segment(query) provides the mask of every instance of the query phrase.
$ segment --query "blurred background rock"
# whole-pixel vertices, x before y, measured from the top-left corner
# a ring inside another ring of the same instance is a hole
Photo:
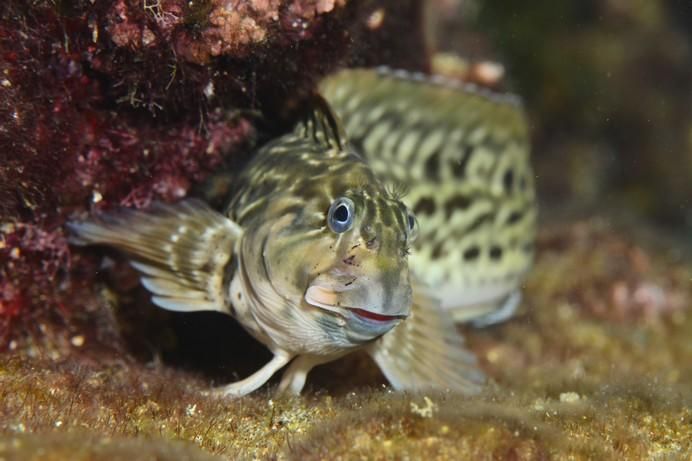
[[[541,200],[548,211],[553,205],[620,210],[643,214],[657,224],[676,227],[689,235],[692,223],[692,3],[682,0],[538,0],[529,3],[494,0],[435,0],[428,5],[430,40],[441,50],[455,53],[472,61],[492,60],[502,64],[507,85],[523,97],[532,121],[534,137],[534,161]]]

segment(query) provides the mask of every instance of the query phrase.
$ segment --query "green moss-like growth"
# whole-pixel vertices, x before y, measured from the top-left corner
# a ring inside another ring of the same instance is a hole
[[[201,450],[184,443],[143,438],[128,438],[104,436],[96,436],[87,432],[76,431],[69,434],[21,434],[0,437],[0,456],[8,456],[3,459],[15,459],[25,461],[56,461],[61,460],[82,461],[100,460],[119,461],[127,461],[149,459],[160,461],[220,461],[225,458],[208,454]]]
[[[130,453],[153,453],[161,459],[206,459],[207,453],[225,459],[261,458],[296,459],[518,459],[688,459],[692,452],[692,317],[690,313],[690,265],[676,262],[595,219],[550,226],[540,236],[537,267],[527,287],[525,311],[511,322],[489,329],[466,332],[470,343],[493,381],[482,395],[471,398],[448,394],[405,394],[390,391],[366,356],[357,356],[322,367],[312,374],[305,396],[291,398],[273,396],[271,387],[239,400],[220,400],[202,395],[210,381],[172,366],[146,364],[84,344],[65,359],[17,353],[5,356],[0,369],[0,456],[30,459],[38,453],[50,453],[53,459],[124,459]],[[645,298],[648,289],[662,297]],[[228,363],[236,362],[232,351],[227,354]]]

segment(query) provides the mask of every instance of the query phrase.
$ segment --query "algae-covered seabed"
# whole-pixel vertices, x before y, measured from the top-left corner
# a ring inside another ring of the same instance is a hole
[[[496,327],[464,333],[492,382],[482,395],[469,398],[446,394],[406,394],[390,392],[376,368],[361,355],[316,369],[301,398],[273,397],[273,384],[244,399],[223,401],[201,395],[212,384],[206,351],[187,352],[184,366],[168,359],[152,360],[121,345],[114,323],[136,350],[178,339],[161,325],[158,340],[131,330],[137,321],[114,322],[113,317],[149,309],[147,333],[165,313],[153,310],[145,293],[131,294],[136,278],[120,259],[106,277],[93,277],[102,255],[72,252],[72,287],[52,276],[68,253],[60,225],[72,209],[86,211],[88,204],[136,204],[154,197],[168,199],[210,172],[221,160],[238,154],[253,131],[212,108],[243,107],[238,82],[257,80],[257,96],[266,101],[281,101],[275,91],[301,87],[345,57],[343,28],[378,10],[369,2],[353,1],[323,22],[311,20],[311,8],[281,9],[287,15],[271,36],[268,26],[276,2],[253,2],[251,26],[225,36],[224,59],[209,60],[220,30],[201,16],[216,14],[208,6],[227,2],[128,2],[3,1],[1,53],[3,73],[1,143],[20,168],[0,168],[3,221],[18,221],[1,248],[13,264],[0,286],[25,287],[25,296],[9,297],[15,337],[52,344],[18,344],[0,356],[0,459],[30,460],[349,459],[692,459],[692,258],[682,250],[683,244],[638,220],[615,220],[603,206],[603,200],[649,217],[662,217],[681,226],[690,193],[689,24],[685,2],[647,1],[620,2],[538,2],[539,8],[495,0],[476,2],[481,32],[493,35],[519,93],[525,96],[536,136],[534,158],[541,201],[577,196],[598,212],[579,218],[543,212],[536,265],[526,285],[523,307],[515,319]],[[421,35],[411,29],[418,2],[397,2],[387,12],[381,34],[375,21],[365,21],[367,32],[349,35],[354,43],[370,44],[354,63],[425,69]],[[439,2],[439,47],[466,56],[476,42],[483,52],[483,42],[459,25],[459,1]],[[260,351],[248,345],[214,352],[216,366],[250,362],[240,376],[261,365]],[[76,176],[69,168],[82,154],[83,132],[89,133],[102,155],[89,156]],[[208,99],[212,87],[208,140],[198,132],[199,101]],[[98,325],[79,330],[79,322],[63,322],[59,332],[48,322],[62,310]],[[154,124],[141,111],[159,114],[160,106],[183,116]],[[153,144],[164,167],[129,170],[146,160]],[[193,5],[185,17],[162,13],[183,3]],[[125,306],[112,312],[102,307],[116,299]],[[310,23],[316,26],[296,34],[292,25]],[[172,52],[181,71],[169,71]],[[16,114],[37,114],[39,122]],[[262,47],[245,49],[260,40]]]
[[[52,358],[47,354],[18,354],[3,359],[0,371],[0,458],[29,460],[146,459],[246,459],[691,459],[692,450],[692,317],[689,310],[692,269],[681,255],[644,236],[632,237],[624,226],[614,226],[607,220],[594,217],[542,225],[536,268],[527,283],[524,307],[517,318],[497,327],[467,332],[469,343],[494,381],[482,395],[471,398],[448,394],[406,394],[391,391],[365,357],[357,356],[317,369],[303,397],[273,397],[271,387],[239,400],[218,400],[201,394],[210,382],[175,366],[137,361],[115,354],[95,350],[75,339],[75,353]]]

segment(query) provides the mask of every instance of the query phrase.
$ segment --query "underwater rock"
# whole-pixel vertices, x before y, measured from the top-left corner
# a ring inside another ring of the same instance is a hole
[[[107,461],[125,461],[135,459],[154,459],[160,461],[221,461],[226,458],[211,455],[192,445],[175,441],[149,440],[141,438],[131,438],[106,436],[98,437],[88,433],[76,433],[72,434],[21,434],[10,436],[0,436],[0,455],[5,459],[15,459],[25,461],[68,460],[75,461],[87,461],[96,459]]]

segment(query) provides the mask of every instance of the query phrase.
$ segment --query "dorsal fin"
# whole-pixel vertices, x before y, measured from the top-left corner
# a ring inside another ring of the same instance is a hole
[[[318,94],[314,94],[308,101],[303,119],[296,128],[296,132],[301,135],[309,138],[320,144],[322,144],[331,149],[343,150],[346,143],[346,137],[340,120],[336,115],[326,100]]]

